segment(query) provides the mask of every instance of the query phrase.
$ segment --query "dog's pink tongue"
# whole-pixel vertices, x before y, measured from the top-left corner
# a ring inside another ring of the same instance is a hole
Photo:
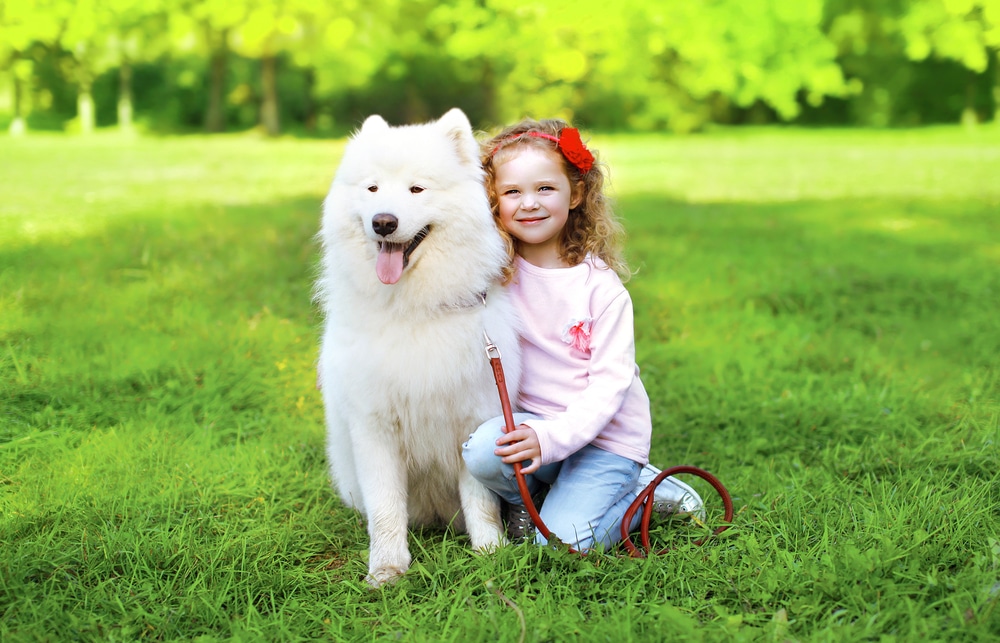
[[[402,274],[404,266],[403,248],[402,244],[383,242],[379,251],[376,266],[376,273],[381,282],[389,285],[397,283]]]

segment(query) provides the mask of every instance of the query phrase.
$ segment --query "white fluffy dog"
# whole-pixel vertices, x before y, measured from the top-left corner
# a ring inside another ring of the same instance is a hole
[[[321,230],[322,270],[316,290],[325,318],[318,368],[328,427],[327,449],[333,479],[342,501],[366,515],[370,542],[368,582],[376,587],[403,574],[411,562],[407,541],[407,525],[450,524],[467,531],[475,550],[494,548],[502,538],[498,499],[469,475],[461,455],[461,445],[482,421],[500,414],[498,395],[484,347],[484,330],[501,349],[508,382],[517,383],[519,374],[516,328],[506,294],[498,285],[507,254],[492,217],[484,189],[478,146],[466,115],[455,108],[435,122],[391,128],[380,116],[370,116],[348,143],[324,206]],[[515,400],[513,383],[508,393]]]

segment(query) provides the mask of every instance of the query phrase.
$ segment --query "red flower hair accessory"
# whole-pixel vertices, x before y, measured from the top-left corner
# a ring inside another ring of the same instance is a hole
[[[542,132],[530,131],[510,137],[499,142],[489,155],[494,156],[500,148],[525,136],[529,136],[546,139],[556,142],[559,149],[567,160],[585,174],[592,168],[595,160],[594,156],[583,143],[578,130],[571,127],[566,127],[561,130],[559,137]]]
[[[557,143],[564,156],[583,173],[587,173],[592,167],[594,163],[594,156],[582,142],[579,132],[576,128],[568,127],[560,131],[560,136]]]

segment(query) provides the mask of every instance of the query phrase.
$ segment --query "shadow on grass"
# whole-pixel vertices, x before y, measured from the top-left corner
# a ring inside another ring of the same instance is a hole
[[[635,303],[638,359],[654,411],[653,460],[666,464],[735,461],[750,471],[769,458],[794,456],[800,464],[835,465],[829,448],[878,444],[882,460],[968,465],[977,475],[987,475],[993,454],[985,451],[970,462],[961,449],[942,459],[942,443],[980,442],[984,436],[970,424],[995,422],[1000,388],[996,357],[1000,352],[1000,326],[994,305],[1000,288],[1000,223],[989,206],[976,202],[903,202],[895,200],[830,201],[774,204],[687,204],[654,195],[623,199],[620,206],[629,227],[628,255],[638,272],[629,285]]]
[[[2,302],[6,318],[0,329],[0,383],[9,402],[5,407],[8,440],[29,425],[88,427],[109,426],[153,411],[197,423],[224,422],[226,414],[253,415],[290,402],[281,396],[291,373],[296,373],[298,397],[308,395],[307,376],[315,352],[317,319],[311,303],[320,202],[305,199],[248,207],[209,207],[190,209],[181,216],[135,217],[85,237],[0,249]]]

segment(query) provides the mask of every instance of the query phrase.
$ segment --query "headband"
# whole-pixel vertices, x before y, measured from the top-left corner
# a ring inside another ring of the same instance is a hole
[[[533,130],[509,137],[500,141],[489,154],[491,158],[501,147],[527,136],[547,139],[555,142],[563,155],[571,164],[585,174],[592,168],[595,160],[594,156],[582,142],[579,132],[576,128],[566,127],[561,130],[559,137]]]

